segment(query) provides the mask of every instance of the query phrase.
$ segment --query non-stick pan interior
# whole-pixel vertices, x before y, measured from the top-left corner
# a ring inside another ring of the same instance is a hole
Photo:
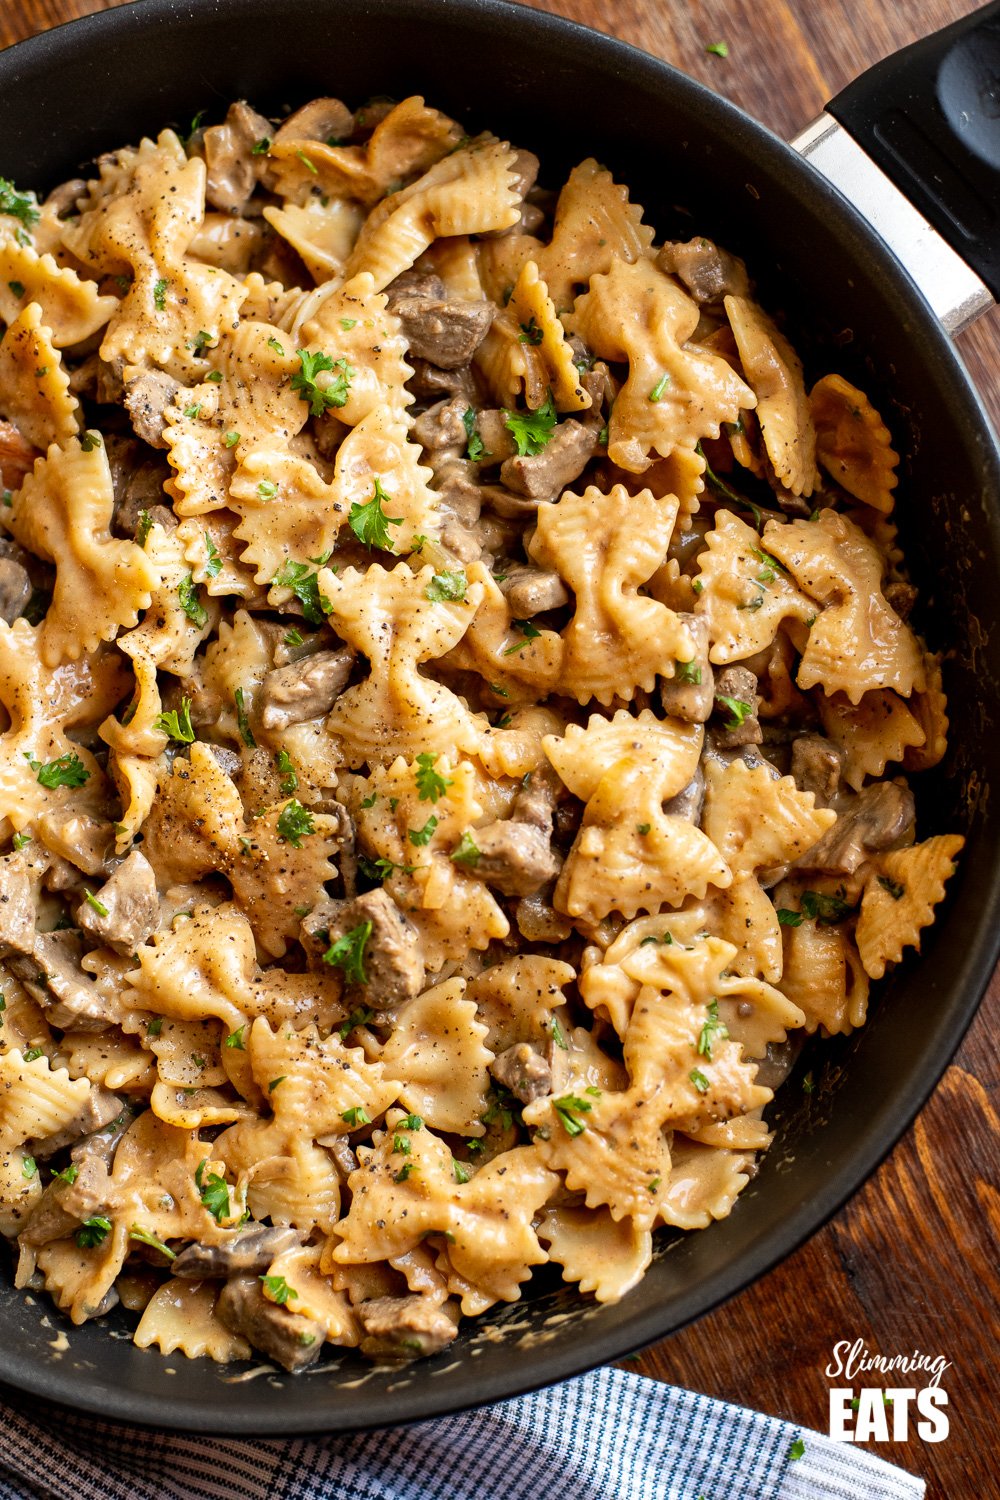
[[[137,1351],[119,1314],[76,1330],[41,1300],[14,1293],[0,1268],[0,1378],[18,1388],[106,1415],[157,1425],[241,1433],[347,1430],[427,1416],[502,1397],[576,1372],[664,1335],[746,1284],[814,1230],[866,1176],[913,1117],[960,1038],[993,966],[999,922],[997,866],[1000,549],[993,503],[1000,489],[997,449],[957,359],[900,270],[839,198],[772,137],[690,80],[630,49],[539,13],[482,0],[212,0],[200,4],[146,0],[41,37],[0,57],[0,172],[22,185],[53,186],[101,152],[207,110],[211,122],[239,95],[270,113],[326,92],[358,104],[371,95],[421,93],[475,130],[489,128],[540,154],[543,182],[556,186],[573,163],[593,154],[630,186],[660,235],[706,234],[746,257],[764,303],[783,314],[812,379],[833,368],[865,388],[886,416],[903,459],[896,513],[921,600],[915,623],[944,649],[953,728],[950,760],[923,786],[922,833],[960,829],[970,839],[946,909],[924,941],[924,956],[881,984],[869,1023],[851,1039],[811,1046],[803,1063],[818,1079],[812,1096],[792,1083],[771,1111],[779,1138],[730,1218],[708,1230],[666,1242],[641,1285],[618,1306],[599,1308],[544,1276],[522,1302],[472,1324],[446,1353],[403,1372],[369,1368],[348,1353],[299,1378]]]

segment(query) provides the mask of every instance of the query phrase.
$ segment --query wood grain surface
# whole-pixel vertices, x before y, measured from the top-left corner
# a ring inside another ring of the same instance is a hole
[[[927,1480],[929,1500],[1000,1497],[1000,1443],[998,1439],[1000,1318],[1000,1132],[997,1119],[1000,1064],[993,1034],[1000,1020],[1000,977],[995,976],[982,1009],[940,1086],[914,1126],[873,1179],[832,1222],[778,1269],[701,1321],[646,1351],[630,1368],[826,1431],[829,1381],[824,1373],[835,1340],[862,1338],[873,1352],[942,1354],[952,1364],[943,1381],[950,1398],[951,1434],[944,1443],[872,1444],[870,1450]],[[832,94],[878,58],[976,9],[972,0],[530,0],[535,5],[596,27],[671,61],[787,137],[808,122]],[[52,25],[130,0],[0,0],[0,47]],[[995,423],[1000,427],[1000,314],[994,311],[960,339],[960,348]],[[725,41],[729,57],[708,54],[706,46]]]

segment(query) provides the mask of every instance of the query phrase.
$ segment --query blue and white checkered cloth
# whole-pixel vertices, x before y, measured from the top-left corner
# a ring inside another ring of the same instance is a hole
[[[921,1500],[925,1483],[869,1454],[779,1420],[613,1368],[602,1368],[580,1378],[493,1406],[404,1428],[345,1437],[249,1440],[150,1433],[50,1408],[14,1395],[0,1402],[0,1500],[310,1500]]]

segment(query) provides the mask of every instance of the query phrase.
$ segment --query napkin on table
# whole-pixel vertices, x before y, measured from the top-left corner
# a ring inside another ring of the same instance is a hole
[[[154,1433],[56,1409],[15,1393],[0,1398],[0,1500],[256,1500],[921,1500],[925,1483],[867,1453],[789,1423],[608,1366],[569,1382],[482,1409],[399,1428],[333,1438],[247,1439]]]

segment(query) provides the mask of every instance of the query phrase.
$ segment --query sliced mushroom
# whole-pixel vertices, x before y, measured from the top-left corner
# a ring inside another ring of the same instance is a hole
[[[299,1246],[301,1237],[292,1228],[255,1225],[238,1232],[230,1239],[217,1244],[205,1245],[195,1242],[179,1253],[171,1266],[172,1275],[184,1279],[212,1279],[263,1274],[278,1256]]]

